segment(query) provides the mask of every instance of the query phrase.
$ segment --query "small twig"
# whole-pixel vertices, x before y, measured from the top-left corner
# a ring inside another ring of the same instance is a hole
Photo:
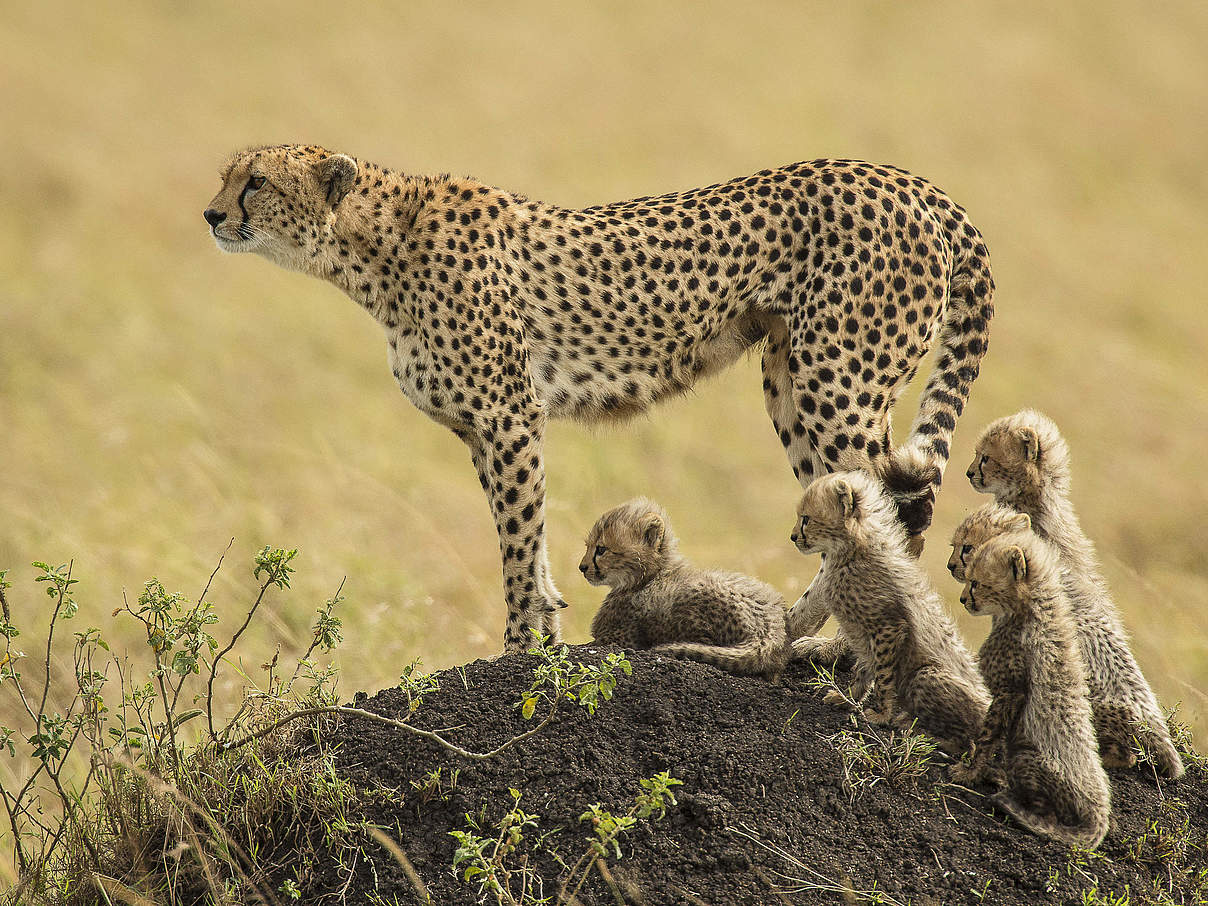
[[[292,688],[297,679],[302,668],[303,663],[308,660],[310,656],[319,643],[319,634],[315,633],[310,645],[304,653],[298,660],[293,674],[288,684],[283,687],[282,694],[287,694]],[[343,576],[334,596],[330,599],[333,603],[339,600],[342,589],[346,581],[347,577]]]
[[[212,712],[213,700],[213,687],[220,662],[234,647],[240,637],[247,628],[261,603],[269,587],[276,582],[278,574],[276,570],[270,569],[268,578],[261,587],[258,595],[247,615],[242,625],[233,635],[228,645],[213,658],[207,685],[206,711],[209,733],[212,740],[217,741],[218,737],[215,731]]]
[[[204,600],[211,586],[212,582],[223,563],[225,557],[233,545],[235,539],[233,536],[219,558],[218,561],[207,582],[197,602],[199,606]]]
[[[227,751],[240,747],[265,736],[284,725],[298,719],[321,714],[334,714],[360,718],[384,724],[430,740],[458,756],[474,760],[488,760],[514,745],[535,735],[551,723],[557,711],[559,701],[555,701],[550,711],[542,721],[530,730],[511,738],[495,748],[485,752],[470,751],[448,741],[435,732],[421,729],[401,721],[383,716],[364,709],[348,706],[318,706],[301,709],[286,715],[263,728],[234,741],[221,743],[221,751]]]
[[[45,683],[35,723],[40,731],[41,719],[45,712],[45,707],[51,683],[51,670],[52,644],[56,623],[70,582],[74,559],[68,565],[65,581],[60,585],[58,597],[50,620],[45,661]]]
[[[599,873],[609,888],[613,896],[617,906],[627,906],[625,898],[612,874],[607,867],[603,859],[597,857],[594,864]]]

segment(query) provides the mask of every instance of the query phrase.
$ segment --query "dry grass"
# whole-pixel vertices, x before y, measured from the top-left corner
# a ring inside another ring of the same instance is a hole
[[[1000,292],[991,353],[960,428],[925,562],[953,603],[959,591],[943,572],[945,534],[977,500],[961,478],[977,428],[993,417],[1033,404],[1061,423],[1075,454],[1077,504],[1101,551],[1143,664],[1165,702],[1180,700],[1203,745],[1208,735],[1208,578],[1204,454],[1208,444],[1208,324],[1200,266],[1208,238],[1203,150],[1208,144],[1208,5],[1077,1],[1069,4],[561,4],[350,6],[294,2],[215,6],[127,3],[119,16],[103,5],[53,2],[12,6],[0,22],[0,83],[9,102],[0,133],[0,562],[26,581],[31,559],[75,560],[84,619],[101,626],[122,592],[153,575],[194,596],[232,534],[244,553],[271,542],[303,549],[291,607],[269,615],[248,643],[261,654],[304,646],[311,612],[346,575],[344,690],[388,685],[417,653],[433,668],[495,652],[503,624],[496,541],[468,456],[453,437],[415,412],[392,384],[378,328],[336,291],[256,259],[219,256],[199,215],[218,185],[216,167],[234,147],[269,140],[311,140],[415,172],[460,171],[569,206],[706,183],[792,160],[833,154],[894,162],[934,179],[967,207],[990,242]],[[582,640],[599,595],[574,575],[582,534],[601,511],[632,494],[653,493],[667,506],[695,560],[754,572],[794,596],[815,568],[786,542],[797,489],[762,409],[757,363],[751,362],[620,431],[556,425],[549,443],[552,557],[569,601],[567,636]],[[29,627],[40,600],[23,586],[11,592],[17,619]],[[215,602],[243,603],[235,569],[217,580]],[[974,642],[985,628],[961,623]]]

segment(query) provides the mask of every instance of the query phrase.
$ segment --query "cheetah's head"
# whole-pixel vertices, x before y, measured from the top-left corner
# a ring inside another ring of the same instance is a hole
[[[646,498],[637,498],[607,512],[594,524],[585,541],[585,552],[578,568],[592,585],[606,585],[618,591],[633,589],[643,584],[678,556],[667,515],[663,508]]]
[[[997,616],[1002,615],[1029,616],[1040,606],[1044,606],[1045,597],[1036,593],[1043,586],[1056,584],[1058,572],[1057,559],[1049,544],[1032,533],[1015,532],[996,536],[987,541],[976,550],[966,571],[966,584],[959,600],[970,614]]]
[[[1067,491],[1069,480],[1069,458],[1068,447],[1054,423],[1047,417],[1033,410],[1024,410],[1014,415],[998,419],[985,428],[976,444],[974,458],[966,473],[975,490],[994,495],[999,502],[1014,502],[1023,498],[1037,495],[1045,486]]]
[[[860,471],[830,473],[815,480],[806,488],[797,509],[797,521],[789,538],[803,554],[825,552],[841,544],[858,543],[876,537],[905,545],[905,530],[896,517],[896,508],[877,480],[867,473]]]
[[[308,270],[320,252],[334,221],[336,208],[356,182],[359,166],[353,158],[314,146],[284,145],[254,148],[236,153],[221,170],[222,187],[203,214],[219,249],[225,252],[256,252],[282,266],[296,270]]]
[[[960,581],[965,581],[967,569],[975,551],[988,540],[1005,533],[1030,531],[1031,527],[1030,516],[991,502],[979,508],[964,519],[954,532],[952,540],[952,552],[946,565],[953,577]]]

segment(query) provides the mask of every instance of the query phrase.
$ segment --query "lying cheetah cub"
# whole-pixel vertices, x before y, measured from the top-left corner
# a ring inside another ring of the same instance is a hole
[[[651,647],[655,650],[708,663],[739,674],[780,674],[786,663],[788,651],[785,632],[786,608],[783,598],[771,587],[751,577],[726,572],[701,570],[691,565],[677,550],[677,542],[664,509],[646,498],[638,498],[606,512],[590,531],[579,569],[591,584],[611,587],[590,628],[595,641],[636,648]]]
[[[826,563],[809,590],[836,619],[857,660],[856,696],[863,697],[873,683],[874,709],[865,713],[872,720],[903,722],[912,717],[949,752],[961,752],[970,745],[978,731],[990,700],[968,650],[964,647],[947,612],[916,560],[908,553],[906,536],[894,515],[894,507],[876,479],[862,472],[839,472],[817,479],[807,488],[798,509],[799,519],[791,537],[801,553],[823,552]],[[795,652],[808,656],[808,639],[801,639],[794,646]]]
[[[993,698],[985,723],[983,738],[968,769],[952,771],[958,780],[981,780],[993,755],[1001,750],[1004,760],[1006,788],[992,799],[1029,830],[1067,843],[1094,849],[1107,831],[1111,791],[1098,755],[1085,674],[1063,585],[1059,560],[1051,546],[1031,533],[1020,532],[993,538],[974,554],[961,600],[970,614],[994,616],[994,624],[979,653],[980,666]]]
[[[967,473],[974,489],[994,495],[998,503],[1028,516],[1035,533],[1054,544],[1060,553],[1061,578],[1077,629],[1078,642],[1086,668],[1102,756],[1109,767],[1134,765],[1133,739],[1137,739],[1149,754],[1159,775],[1176,779],[1184,774],[1184,765],[1171,740],[1165,717],[1130,648],[1129,640],[1099,566],[1093,545],[1083,532],[1070,499],[1069,449],[1053,421],[1035,411],[1027,410],[989,424],[977,442],[974,459]]]

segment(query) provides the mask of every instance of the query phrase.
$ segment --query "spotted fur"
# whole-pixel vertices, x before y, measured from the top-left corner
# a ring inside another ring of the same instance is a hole
[[[873,720],[898,720],[899,709],[953,753],[967,749],[978,733],[989,699],[969,651],[964,647],[955,626],[918,562],[907,552],[907,539],[892,503],[877,480],[863,472],[841,472],[816,479],[806,490],[798,508],[798,521],[791,538],[802,553],[822,552],[826,561],[807,594],[818,598],[836,619],[857,660],[856,697],[863,697],[872,688],[874,707],[865,711]],[[792,645],[799,656],[810,656],[811,639],[797,639]]]
[[[967,571],[967,583],[960,599],[971,614],[993,616],[993,626],[979,653],[979,666],[993,697],[971,768],[957,779],[977,780],[996,751],[1003,755],[1006,789],[995,795],[994,801],[1031,831],[1089,849],[1096,847],[1107,831],[1110,808],[1110,785],[1099,760],[1084,668],[1055,549],[1031,532],[1014,532],[990,539],[976,551]]]
[[[664,509],[643,497],[608,511],[595,524],[585,542],[586,550],[578,568],[592,585],[607,585],[612,588],[593,620],[591,629],[594,640],[636,648],[652,647],[657,651],[702,661],[736,673],[777,675],[783,670],[788,654],[785,631],[785,602],[773,588],[753,578],[734,573],[701,570],[691,565],[678,551],[677,542]]]
[[[1135,764],[1134,738],[1148,754],[1159,774],[1172,779],[1183,775],[1185,767],[1171,739],[1166,719],[1132,652],[1129,639],[1096,556],[1094,546],[1082,530],[1070,497],[1070,460],[1068,446],[1054,423],[1036,411],[1027,410],[991,423],[980,436],[967,475],[976,490],[994,495],[998,504],[1027,515],[1035,532],[1055,545],[1059,552],[1062,582],[1074,619],[1078,644],[1087,672],[1096,728],[1104,761],[1111,767]]]
[[[500,540],[507,607],[506,650],[525,648],[530,629],[557,636],[557,594],[546,558],[543,437],[549,417],[593,421],[632,415],[714,373],[761,343],[765,405],[800,482],[835,469],[863,469],[884,477],[918,546],[949,451],[950,438],[986,349],[994,286],[986,246],[964,211],[931,183],[896,168],[845,160],[819,160],[794,164],[703,188],[568,211],[466,178],[411,176],[314,146],[284,145],[240,151],[225,166],[222,188],[205,213],[220,249],[251,252],[334,284],[363,306],[385,330],[393,375],[412,403],[465,441],[491,505]],[[939,351],[906,444],[891,449],[889,409],[935,345]]]

